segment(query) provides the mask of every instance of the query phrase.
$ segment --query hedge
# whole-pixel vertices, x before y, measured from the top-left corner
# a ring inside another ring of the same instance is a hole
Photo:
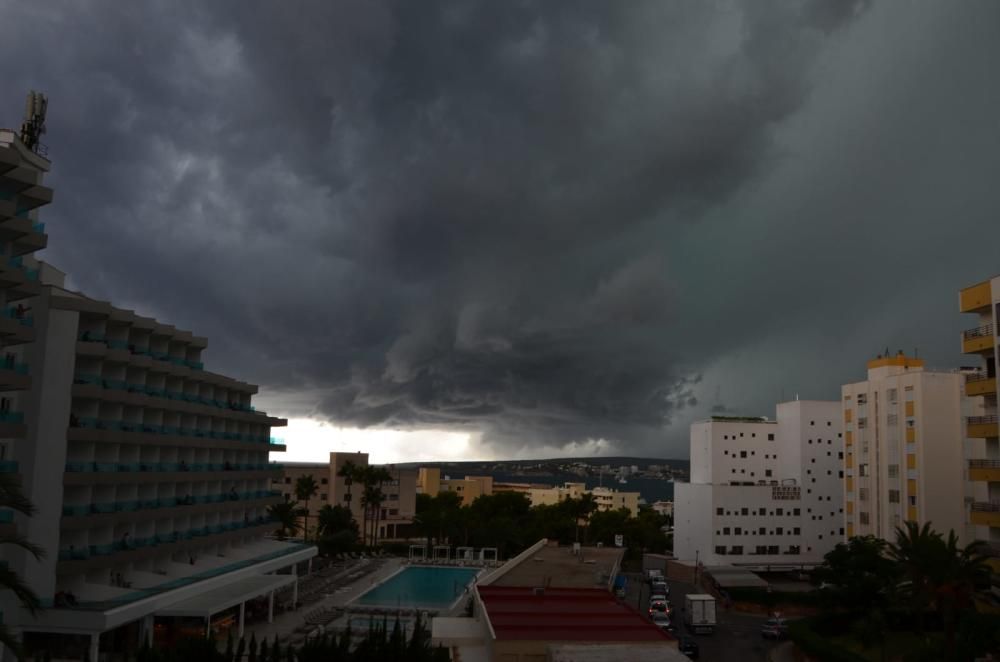
[[[824,662],[868,662],[866,658],[862,657],[851,651],[834,643],[829,637],[821,634],[812,628],[818,623],[816,618],[806,618],[789,623],[789,635],[791,639],[802,651]]]

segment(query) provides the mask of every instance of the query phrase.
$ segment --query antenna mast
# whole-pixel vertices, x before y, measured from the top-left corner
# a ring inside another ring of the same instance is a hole
[[[47,98],[42,94],[33,90],[27,96],[24,120],[21,127],[20,137],[23,143],[34,152],[44,156],[47,150],[40,142],[40,136],[46,132],[45,121],[47,106]]]

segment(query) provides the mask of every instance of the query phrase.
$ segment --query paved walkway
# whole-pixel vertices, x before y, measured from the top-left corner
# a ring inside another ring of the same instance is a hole
[[[248,641],[253,634],[259,642],[265,638],[272,642],[276,634],[281,641],[286,641],[296,629],[303,625],[307,616],[317,610],[341,607],[360,596],[374,585],[396,572],[403,562],[400,558],[381,559],[382,564],[380,568],[351,584],[336,590],[322,599],[305,606],[300,606],[295,610],[282,613],[275,616],[273,623],[263,622],[245,626],[245,637]]]

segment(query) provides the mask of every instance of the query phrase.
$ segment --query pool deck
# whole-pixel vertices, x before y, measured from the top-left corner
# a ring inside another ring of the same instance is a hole
[[[296,629],[303,625],[307,615],[319,609],[327,609],[345,606],[373,587],[398,571],[402,566],[403,559],[390,558],[383,561],[382,567],[352,584],[338,590],[322,599],[307,606],[301,606],[296,610],[283,613],[275,617],[273,623],[262,623],[246,626],[244,635],[248,640],[253,634],[259,642],[264,637],[272,642],[276,634],[282,640],[286,640],[293,635]]]

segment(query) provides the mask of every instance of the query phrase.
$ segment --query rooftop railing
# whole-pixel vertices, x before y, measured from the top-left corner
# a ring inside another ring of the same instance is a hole
[[[963,331],[963,339],[969,339],[991,336],[993,335],[993,324],[988,324]]]

